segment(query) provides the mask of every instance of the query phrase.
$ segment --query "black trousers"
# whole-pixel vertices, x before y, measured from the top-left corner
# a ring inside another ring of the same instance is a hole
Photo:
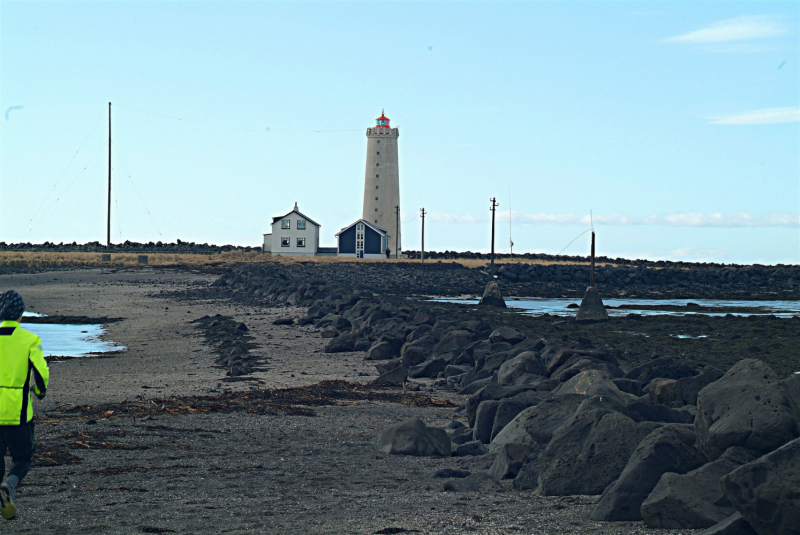
[[[7,449],[10,452],[13,464],[11,469],[9,475],[16,475],[20,481],[24,478],[28,471],[35,451],[34,424],[33,421],[23,425],[11,426],[0,426],[0,480],[5,473],[5,464],[4,457]]]

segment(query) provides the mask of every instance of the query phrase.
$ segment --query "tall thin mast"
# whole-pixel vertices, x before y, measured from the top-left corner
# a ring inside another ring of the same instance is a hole
[[[110,249],[111,241],[111,168],[111,102],[109,102],[108,121],[108,129],[109,133],[108,142],[108,198],[107,221],[107,248]]]

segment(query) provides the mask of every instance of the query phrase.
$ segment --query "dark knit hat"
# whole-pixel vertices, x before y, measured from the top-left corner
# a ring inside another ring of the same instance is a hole
[[[25,305],[21,295],[12,289],[0,294],[0,320],[16,320],[22,316],[25,309]]]

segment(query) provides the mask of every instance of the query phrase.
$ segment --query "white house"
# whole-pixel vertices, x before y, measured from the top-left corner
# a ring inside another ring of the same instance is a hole
[[[335,248],[319,248],[319,237],[320,225],[300,212],[295,202],[294,210],[282,216],[272,218],[271,234],[264,234],[263,252],[279,255],[304,256],[335,255]]]

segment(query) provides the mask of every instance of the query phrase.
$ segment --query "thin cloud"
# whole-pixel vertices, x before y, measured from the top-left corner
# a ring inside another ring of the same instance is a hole
[[[761,16],[742,16],[735,18],[723,20],[712,24],[708,27],[693,31],[685,34],[664,39],[662,42],[682,44],[710,44],[748,40],[763,39],[781,36],[787,33],[786,25],[773,16],[759,15]]]
[[[591,223],[603,225],[655,225],[681,227],[707,227],[726,228],[749,227],[786,227],[795,228],[800,227],[800,214],[782,214],[776,213],[765,216],[757,216],[743,212],[735,214],[707,213],[696,212],[643,216],[631,216],[623,214],[594,215],[593,217],[586,215],[547,213],[524,213],[512,212],[512,223],[520,224],[584,225],[588,227]],[[481,216],[437,213],[432,213],[428,216],[432,221],[443,223],[467,224],[472,223],[486,223],[490,216]],[[497,220],[508,221],[509,211],[497,211]]]
[[[714,118],[709,124],[732,125],[751,125],[774,124],[800,122],[800,106],[788,107],[774,108],[755,110],[735,115]]]

